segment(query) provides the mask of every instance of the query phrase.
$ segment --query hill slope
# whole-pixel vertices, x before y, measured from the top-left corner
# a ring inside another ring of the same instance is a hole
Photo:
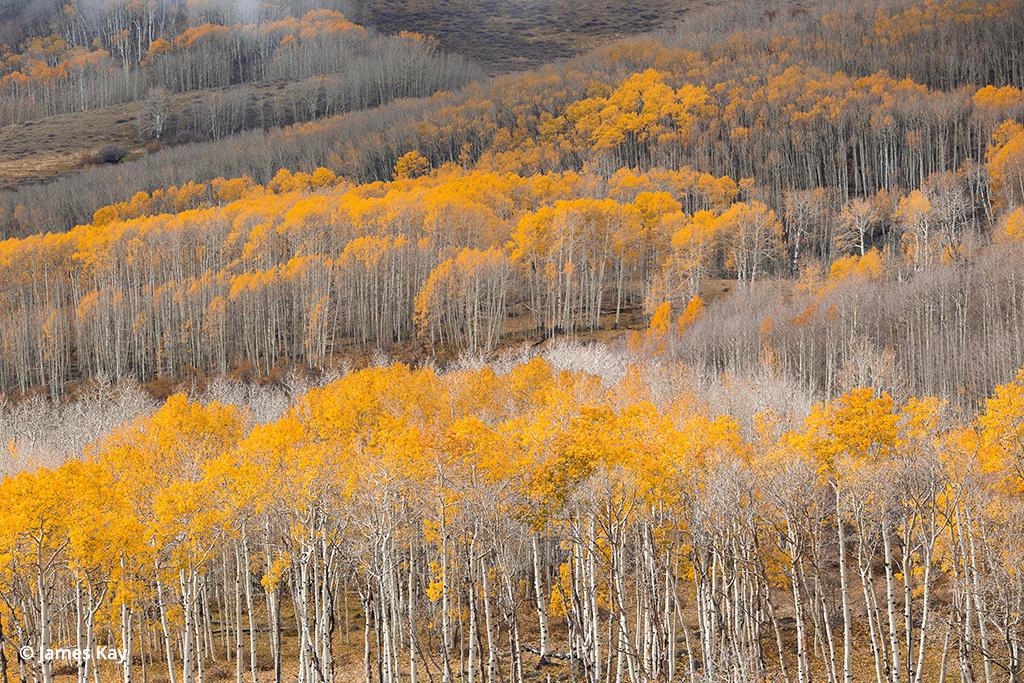
[[[652,0],[644,2],[605,0],[421,0],[352,0],[353,14],[360,22],[386,32],[411,30],[437,37],[443,49],[469,57],[492,74],[534,68],[542,64],[579,54],[616,38],[672,27],[694,9],[715,4],[693,0]]]

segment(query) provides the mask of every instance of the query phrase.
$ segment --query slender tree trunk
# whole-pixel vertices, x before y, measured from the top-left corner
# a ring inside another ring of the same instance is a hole
[[[539,626],[539,654],[538,668],[548,664],[547,656],[548,650],[548,618],[544,590],[542,585],[538,537],[537,533],[532,533],[531,538],[532,561],[533,571],[533,585],[535,600],[535,605]]]
[[[852,628],[847,577],[847,560],[845,529],[845,525],[841,508],[842,504],[839,487],[835,487],[837,515],[838,550],[839,560],[839,573],[843,623],[843,677],[844,683],[852,683],[853,672],[852,665]]]

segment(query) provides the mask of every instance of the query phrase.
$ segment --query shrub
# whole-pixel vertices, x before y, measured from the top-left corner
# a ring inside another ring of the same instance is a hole
[[[123,160],[129,151],[124,146],[112,143],[102,146],[96,153],[96,159],[99,163],[108,164],[116,164]]]

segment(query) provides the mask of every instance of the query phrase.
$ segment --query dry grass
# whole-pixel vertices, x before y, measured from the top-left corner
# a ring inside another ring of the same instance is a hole
[[[135,118],[136,104],[128,104],[91,111],[69,113],[40,120],[10,125],[0,128],[0,190],[26,183],[43,181],[81,167],[98,148],[109,143],[118,143],[137,153],[142,144],[138,137]]]

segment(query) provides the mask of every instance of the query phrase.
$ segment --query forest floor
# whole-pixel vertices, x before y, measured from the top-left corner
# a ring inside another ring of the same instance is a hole
[[[357,597],[350,595],[348,624],[338,615],[334,641],[335,683],[364,683],[364,617]],[[235,633],[232,628],[225,632],[214,613],[213,633],[216,661],[204,661],[202,680],[221,683],[233,682],[238,672],[234,658]],[[569,662],[556,656],[542,666],[534,652],[524,651],[522,655],[523,679],[535,683],[568,683],[574,680]],[[282,682],[296,681],[298,675],[299,639],[291,611],[282,612]],[[169,683],[166,662],[162,657],[162,643],[153,642],[155,649],[143,659],[139,654],[134,659],[134,683]],[[854,623],[853,681],[873,681],[875,672],[868,634]],[[258,630],[256,645],[257,675],[264,683],[273,682],[273,661],[266,629]],[[417,665],[422,680],[438,682],[442,677],[441,664],[434,645],[421,651]],[[769,627],[763,634],[762,648],[769,681],[785,680],[779,669],[775,639]],[[539,638],[537,624],[532,614],[521,619],[519,628],[525,646],[535,648]],[[780,630],[788,652],[795,651],[795,622],[791,615],[780,616]],[[686,680],[688,669],[685,636],[680,632],[677,636],[677,680]],[[71,683],[76,680],[75,663],[59,662],[54,665],[55,683]],[[935,672],[941,668],[941,642],[930,642],[924,672]],[[822,681],[828,676],[824,653],[816,649],[811,661],[812,677]],[[115,681],[120,678],[120,668],[110,662],[100,665],[101,680]],[[243,629],[242,681],[249,681],[248,631]],[[502,647],[498,680],[508,680],[507,647]],[[550,625],[553,634],[566,632],[565,621],[552,615]],[[372,681],[377,679],[376,648],[371,631],[371,663]],[[549,646],[552,653],[565,652],[569,647],[556,636]],[[399,662],[404,676],[408,670],[408,651],[401,651]],[[690,634],[691,647],[699,644],[699,633],[693,628]],[[266,624],[267,614],[257,607],[256,616],[259,623]],[[787,661],[789,679],[795,676],[796,661]],[[841,631],[834,633],[837,648],[841,648]],[[840,650],[836,653],[837,667],[842,667],[842,655]],[[695,617],[688,608],[685,612],[691,622]],[[695,668],[698,675],[702,668],[698,661]],[[180,681],[180,662],[175,679]],[[947,662],[947,667],[957,665],[954,660]],[[111,646],[118,647],[115,638]]]
[[[344,619],[339,608],[334,639],[335,683],[364,683],[364,616],[358,597],[350,594],[348,616]],[[212,630],[216,661],[204,661],[202,681],[234,681],[238,670],[234,659],[235,633],[232,626],[226,633],[214,609]],[[283,604],[281,644],[282,682],[297,681],[300,643],[292,610]],[[166,660],[162,658],[162,642],[156,642],[144,660],[138,653],[133,659],[135,683],[169,683]],[[553,683],[571,681],[568,663],[555,658],[543,667],[539,666],[537,655],[523,652],[524,679],[528,681],[543,680]],[[270,650],[266,611],[257,606],[255,614],[258,623],[256,644],[257,676],[265,683],[273,682],[273,658]],[[421,650],[417,666],[424,681],[439,681],[441,677],[441,664],[435,651]],[[71,683],[77,680],[76,663],[54,662],[54,683]],[[520,628],[526,645],[536,644],[538,636],[537,623],[525,618]],[[101,662],[99,669],[103,681],[116,681],[120,678],[121,668],[112,662]],[[243,628],[243,680],[249,681],[248,629]],[[407,673],[409,651],[402,651],[400,664],[403,674]],[[376,650],[371,631],[371,646],[374,652],[371,667],[376,675]],[[564,650],[564,643],[552,642],[552,651]],[[552,626],[564,628],[564,622],[552,618]],[[56,648],[72,647],[74,643],[55,643]],[[113,637],[109,642],[109,647],[118,647],[119,641]],[[503,671],[500,680],[507,680],[507,671]],[[180,681],[180,661],[176,679]]]

